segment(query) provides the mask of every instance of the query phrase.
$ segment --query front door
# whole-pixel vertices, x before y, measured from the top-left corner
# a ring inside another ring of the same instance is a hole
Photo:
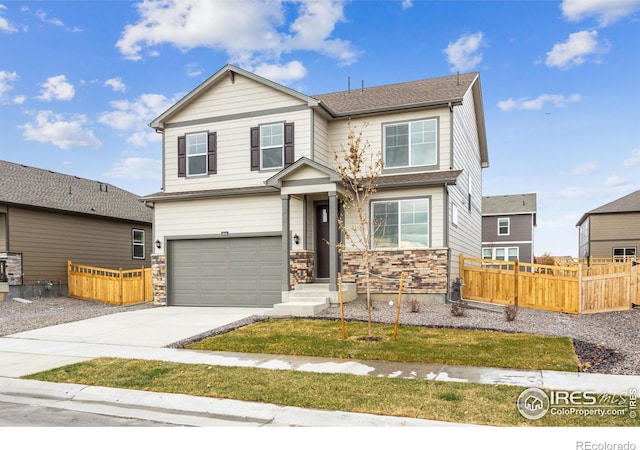
[[[329,208],[328,204],[319,204],[315,206],[316,240],[315,244],[316,252],[316,279],[327,279],[330,277],[329,264],[330,246],[329,248]]]

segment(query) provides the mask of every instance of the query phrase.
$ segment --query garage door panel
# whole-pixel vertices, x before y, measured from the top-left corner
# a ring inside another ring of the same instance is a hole
[[[168,301],[171,305],[194,306],[262,306],[269,307],[281,300],[281,236],[266,237],[189,240],[168,241]]]

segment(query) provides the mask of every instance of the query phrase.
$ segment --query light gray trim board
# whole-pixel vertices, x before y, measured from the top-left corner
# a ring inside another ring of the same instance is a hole
[[[337,278],[337,274],[339,270],[338,265],[338,247],[337,243],[338,235],[338,215],[337,196],[335,192],[328,192],[329,200],[329,230],[330,252],[329,256],[330,276],[329,284],[330,284],[329,290],[333,292],[338,291]]]
[[[282,187],[301,186],[307,186],[323,184],[327,184],[332,181],[328,178],[320,178],[310,179],[298,180],[282,181]]]
[[[282,205],[282,271],[282,286],[281,290],[284,292],[290,291],[290,249],[291,245],[290,234],[290,195],[281,195]]]
[[[235,196],[260,195],[274,195],[278,193],[274,188],[258,186],[251,188],[238,188],[204,191],[197,191],[170,193],[166,193],[152,194],[141,199],[148,201],[160,202],[175,201],[190,199],[196,199],[217,198]]]

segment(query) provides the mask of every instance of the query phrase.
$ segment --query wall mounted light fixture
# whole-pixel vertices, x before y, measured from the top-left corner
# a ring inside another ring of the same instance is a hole
[[[296,245],[298,245],[300,242],[300,238],[296,233],[293,237],[293,240]]]
[[[156,246],[159,250],[161,247],[161,242],[160,240],[156,240],[155,243]]]

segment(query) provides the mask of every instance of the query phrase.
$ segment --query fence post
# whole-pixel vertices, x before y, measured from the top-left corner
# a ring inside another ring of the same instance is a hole
[[[577,298],[578,304],[578,314],[581,314],[583,311],[583,293],[582,272],[583,266],[580,262],[580,264],[578,264],[578,300]]]
[[[517,257],[514,262],[514,305],[517,309],[518,306],[519,298],[519,261]]]
[[[122,305],[123,305],[123,270],[122,268],[119,268],[119,304]]]
[[[463,298],[462,292],[464,280],[464,258],[465,258],[463,253],[460,253],[459,258],[459,277],[462,282],[460,288],[460,299],[457,300],[460,300]],[[447,289],[450,289],[450,286],[448,286]],[[451,300],[451,295],[450,298]]]

